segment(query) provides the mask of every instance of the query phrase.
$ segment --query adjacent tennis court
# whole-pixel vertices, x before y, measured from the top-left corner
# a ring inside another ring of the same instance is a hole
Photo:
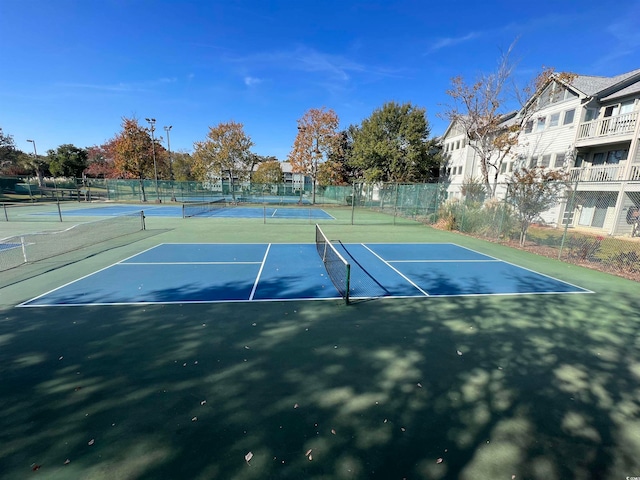
[[[427,297],[434,296],[584,293],[588,290],[517,266],[454,244],[347,244],[329,241],[316,225],[317,244],[162,244],[26,302],[20,306],[133,304],[138,303],[199,303],[216,302],[337,299],[344,297],[351,301],[388,297]],[[339,259],[334,265],[326,252],[329,247]]]
[[[279,207],[269,206],[245,206],[220,202],[195,202],[178,205],[163,205],[159,206],[145,205],[144,214],[149,217],[175,217],[186,218],[195,217],[244,218],[251,219],[261,218],[275,219],[330,220],[334,218],[322,208],[292,205]],[[109,205],[96,207],[69,209],[64,210],[64,217],[99,217],[120,216],[140,211],[140,205]],[[46,216],[54,217],[59,213],[55,211],[29,214],[31,215]]]

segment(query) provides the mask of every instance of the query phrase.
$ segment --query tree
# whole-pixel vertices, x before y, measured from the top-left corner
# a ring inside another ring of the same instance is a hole
[[[317,177],[319,186],[340,185],[347,185],[348,181],[346,163],[336,160],[329,159],[318,167]]]
[[[253,182],[259,184],[280,184],[283,180],[283,173],[280,162],[276,160],[269,160],[259,164],[257,169],[253,176]]]
[[[191,181],[195,180],[196,176],[192,173],[193,163],[193,159],[189,153],[177,151],[178,152],[173,151],[171,152],[174,177],[175,180],[180,182]]]
[[[312,203],[315,203],[316,188],[319,164],[326,160],[331,154],[339,151],[341,146],[341,136],[337,131],[339,124],[339,119],[335,111],[323,108],[318,109],[314,108],[308,110],[298,121],[298,132],[288,159],[291,164],[294,173],[302,173],[311,177],[313,185]]]
[[[56,150],[51,149],[46,152],[49,160],[49,170],[53,176],[81,177],[87,165],[88,154],[86,150],[75,146],[71,144],[64,144],[59,146]]]
[[[234,179],[248,179],[254,160],[249,149],[254,145],[251,139],[244,131],[243,124],[231,121],[226,123],[221,123],[214,127],[210,127],[206,140],[194,143],[194,161],[193,172],[199,180],[211,180],[217,177],[228,177],[233,200],[235,201]]]
[[[524,246],[528,229],[531,223],[543,212],[557,204],[559,199],[564,195],[568,187],[568,173],[558,170],[550,170],[543,167],[533,167],[529,168],[523,168],[515,171],[507,183],[507,202],[515,208],[520,226],[520,245]]]
[[[520,134],[540,105],[534,95],[554,78],[561,82],[570,82],[575,75],[568,73],[555,74],[553,68],[545,68],[527,85],[521,89],[514,86],[513,77],[514,64],[510,61],[510,56],[513,46],[501,57],[496,71],[489,74],[483,74],[472,84],[467,84],[461,76],[451,79],[452,86],[446,93],[452,98],[453,102],[442,115],[446,119],[463,131],[469,146],[475,151],[480,167],[481,178],[490,197],[495,197],[499,173],[505,160],[512,155]],[[511,99],[516,99],[519,109],[509,112],[507,107],[512,104]]]
[[[87,148],[87,167],[85,170],[85,175],[94,178],[118,178],[118,172],[115,163],[115,139],[112,139],[99,146],[92,146]]]
[[[464,198],[465,203],[470,204],[482,204],[486,197],[487,191],[484,183],[481,179],[474,177],[465,178],[462,184],[460,192]]]
[[[123,176],[127,178],[138,178],[140,185],[142,202],[147,202],[146,193],[144,187],[144,180],[147,175],[152,175],[154,170],[152,144],[152,140],[147,129],[139,125],[137,119],[133,118],[123,118],[122,131],[114,138],[115,162],[116,170]]]
[[[389,102],[373,112],[371,116],[363,121],[359,130],[355,133],[350,160],[352,166],[361,169],[366,180],[372,182],[419,182],[431,179],[434,174],[434,168],[440,165],[440,159],[437,150],[433,148],[434,142],[429,140],[430,128],[425,109],[416,107],[410,103],[400,104]]]
[[[11,135],[5,135],[1,127],[0,130],[0,171],[3,171],[16,163],[18,155],[18,151],[16,150],[13,138]]]

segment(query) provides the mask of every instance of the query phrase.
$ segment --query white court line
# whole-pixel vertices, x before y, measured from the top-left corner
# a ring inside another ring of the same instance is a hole
[[[220,261],[202,262],[196,261],[191,262],[129,262],[122,264],[126,266],[133,265],[249,265],[260,264],[263,262],[257,261],[247,262],[239,261],[230,262]]]
[[[422,289],[407,277],[385,260],[372,250],[365,244],[360,244],[368,250],[381,261],[403,278],[410,284],[415,287],[415,288],[426,296],[431,296],[427,292]]]
[[[388,260],[389,263],[497,263],[502,261],[495,259],[483,260],[459,260],[451,259],[449,260]]]
[[[501,262],[530,272],[553,280],[579,289],[584,292],[576,292],[579,293],[595,293],[595,292],[575,284],[556,278],[522,266],[514,263],[505,261],[500,259],[477,251],[473,249],[452,243],[452,245],[456,245],[457,247],[465,249],[478,254],[483,255]],[[563,293],[575,293],[573,292],[560,292]]]
[[[256,291],[261,274],[264,268],[265,263],[271,246],[271,242],[268,246],[262,261],[262,263],[257,275],[251,292],[249,297],[249,301],[253,300],[254,295]]]
[[[271,217],[274,218],[278,209],[276,208],[275,208],[273,213],[272,213]]]

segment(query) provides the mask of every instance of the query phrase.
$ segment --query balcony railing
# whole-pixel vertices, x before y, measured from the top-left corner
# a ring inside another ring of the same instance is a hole
[[[624,175],[624,165],[613,164],[611,165],[602,165],[583,168],[579,167],[573,168],[570,169],[570,181],[575,182],[575,181],[586,182],[605,182],[623,180],[622,176]]]
[[[638,111],[594,120],[580,124],[578,132],[578,140],[590,139],[620,135],[628,135],[634,132],[638,118]]]

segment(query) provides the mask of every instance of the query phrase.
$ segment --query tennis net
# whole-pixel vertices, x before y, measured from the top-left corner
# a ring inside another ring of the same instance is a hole
[[[93,245],[122,236],[140,231],[145,229],[143,211],[111,217],[101,220],[73,225],[65,230],[33,233],[9,237],[0,240],[0,271],[8,270],[26,263],[34,262],[77,250],[77,249]]]
[[[206,215],[212,212],[217,211],[224,209],[228,207],[224,198],[211,201],[203,202],[192,202],[184,203],[182,207],[182,213],[183,218],[186,218],[195,216]]]
[[[338,251],[330,240],[325,235],[317,224],[315,225],[316,234],[316,245],[317,251],[324,265],[330,279],[347,304],[349,304],[350,278],[350,265]]]

